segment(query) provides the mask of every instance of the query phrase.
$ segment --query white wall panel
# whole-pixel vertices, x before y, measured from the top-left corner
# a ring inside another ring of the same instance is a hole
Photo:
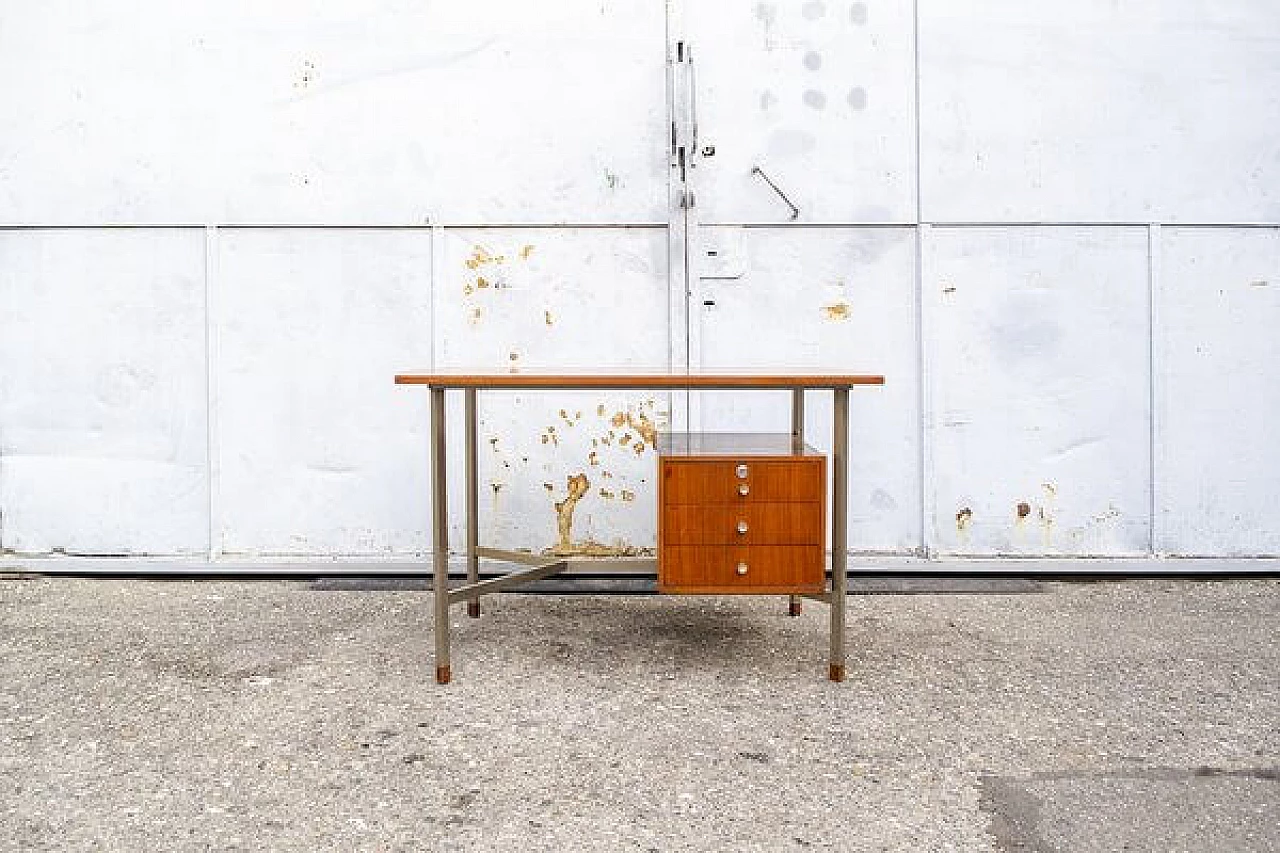
[[[943,553],[1114,555],[1142,553],[1150,544],[1150,436],[1149,303],[1146,228],[1030,228],[928,228],[922,247],[929,414],[931,544]]]
[[[0,547],[21,552],[118,553],[203,553],[207,547],[206,392],[204,325],[204,236],[200,230],[0,230]]]
[[[1157,314],[1158,421],[1157,450],[1157,550],[1183,555],[1280,555],[1280,451],[1275,428],[1280,419],[1280,334],[1280,229],[1162,228],[1161,232]]]
[[[733,3],[691,1],[688,32],[693,50],[700,143],[715,146],[714,157],[701,157],[695,171],[700,219],[711,223],[788,222],[789,208],[752,169],[759,165],[800,210],[800,223],[912,222],[915,217],[914,70],[912,3],[763,2]]]
[[[701,299],[715,304],[698,306],[701,327],[700,366],[705,371],[732,370],[869,373],[886,375],[886,386],[854,388],[851,392],[849,525],[848,542],[854,551],[908,551],[919,547],[919,397],[916,317],[915,232],[911,228],[756,227],[709,229],[702,251],[716,251],[715,266],[703,272],[718,275],[742,273],[738,278],[702,280]],[[701,428],[716,431],[789,431],[791,406],[789,392],[713,393],[702,395]],[[831,448],[832,404],[830,391],[806,394],[806,439],[827,452]]]
[[[428,410],[424,394],[412,394],[393,384],[393,374],[431,363],[431,238],[428,230],[310,229],[224,229],[218,233],[217,286],[213,293],[215,396],[215,549],[228,554],[376,554],[425,550],[429,547]]]
[[[523,229],[448,229],[436,296],[437,362],[441,367],[540,372],[666,371],[669,363],[667,255],[667,231],[657,228]],[[656,461],[652,430],[666,423],[670,408],[667,394],[593,392],[580,394],[484,392],[479,397],[479,458],[481,539],[493,545],[541,550],[559,545],[556,503],[567,499],[569,477],[586,476],[589,487],[573,507],[569,546],[608,553],[653,548],[656,536]],[[455,478],[453,542],[462,541],[462,482]],[[450,446],[460,459],[461,431],[455,430]]]
[[[20,84],[0,87],[0,223],[423,223],[428,219],[468,222],[653,221],[666,217],[665,45],[663,4],[634,2],[602,6],[583,0],[542,5],[511,0],[434,4],[342,0],[325,4],[225,0],[175,4],[154,0],[117,4],[54,1],[6,4],[0,31],[0,78]]]
[[[1018,0],[920,0],[921,181],[924,219],[936,222],[1009,221],[1042,222],[1280,222],[1280,61],[1280,6],[1273,0],[1081,0],[1071,3]]]

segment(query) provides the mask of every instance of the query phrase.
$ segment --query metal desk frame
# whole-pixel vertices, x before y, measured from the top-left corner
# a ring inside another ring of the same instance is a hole
[[[840,682],[845,678],[845,604],[847,585],[847,518],[849,390],[856,385],[883,385],[884,377],[865,375],[763,375],[729,374],[707,375],[562,375],[433,373],[396,375],[396,384],[429,386],[431,405],[431,472],[433,503],[433,581],[436,682],[446,685],[451,679],[449,623],[449,606],[466,600],[470,618],[480,617],[479,598],[564,571],[570,563],[591,558],[553,558],[478,544],[477,420],[478,390],[655,390],[678,391],[723,390],[790,390],[792,394],[791,431],[794,448],[804,447],[804,394],[806,390],[832,390],[834,397],[831,518],[832,536],[832,562],[828,592],[790,597],[790,614],[798,614],[800,596],[829,604],[830,617],[830,680]],[[450,589],[448,574],[448,509],[446,479],[446,390],[461,389],[464,395],[467,584]],[[479,581],[479,559],[496,559],[528,566],[498,577]],[[656,558],[630,560],[632,565],[657,568]]]

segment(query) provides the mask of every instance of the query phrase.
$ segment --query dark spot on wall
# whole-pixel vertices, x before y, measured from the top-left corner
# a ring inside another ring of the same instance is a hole
[[[1031,506],[1026,502],[1021,502],[1017,504],[1016,511],[1019,519],[1024,519],[1031,513]]]
[[[973,511],[969,508],[964,506],[956,515],[956,522],[957,530],[962,531],[966,530],[973,516]]]
[[[852,87],[846,97],[847,104],[851,109],[860,111],[865,109],[867,105],[867,93],[863,87]]]
[[[825,109],[827,99],[825,94],[820,91],[810,89],[805,92],[803,96],[803,100],[806,105],[814,109],[820,110]]]
[[[819,70],[822,65],[822,57],[817,51],[810,51],[806,53],[803,61],[804,65],[808,70],[815,71]]]
[[[868,18],[868,12],[866,4],[862,2],[853,3],[850,10],[850,17],[852,22],[857,25],[866,25]]]

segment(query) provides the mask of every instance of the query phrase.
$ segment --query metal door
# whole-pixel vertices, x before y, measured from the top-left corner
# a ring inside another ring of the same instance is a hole
[[[921,546],[917,261],[912,15],[909,4],[885,4],[871,11],[865,3],[723,4],[692,1],[671,9],[673,77],[673,235],[682,238],[687,305],[686,326],[688,369],[695,371],[736,370],[884,373],[886,388],[855,392],[853,404],[849,542],[853,551],[908,552]],[[787,430],[791,410],[785,392],[774,397],[719,392],[693,396],[688,402],[688,422],[693,428],[718,431]],[[810,393],[807,408],[810,442],[830,450],[830,396]]]

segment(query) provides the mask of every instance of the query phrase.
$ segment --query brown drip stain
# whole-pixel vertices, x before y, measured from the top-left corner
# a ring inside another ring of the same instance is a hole
[[[564,500],[553,503],[557,516],[558,540],[556,548],[557,552],[572,551],[571,534],[574,511],[578,503],[588,490],[590,483],[585,473],[580,473],[569,476],[566,481],[568,493]]]
[[[586,494],[591,484],[583,472],[567,477],[568,493],[564,500],[555,502],[554,506],[557,514],[557,526],[558,540],[556,545],[543,552],[555,556],[576,556],[609,557],[635,556],[643,552],[639,549],[623,542],[609,545],[589,540],[579,543],[573,543],[571,535],[574,511],[578,503]],[[602,489],[601,494],[606,497],[613,497],[613,493]]]

